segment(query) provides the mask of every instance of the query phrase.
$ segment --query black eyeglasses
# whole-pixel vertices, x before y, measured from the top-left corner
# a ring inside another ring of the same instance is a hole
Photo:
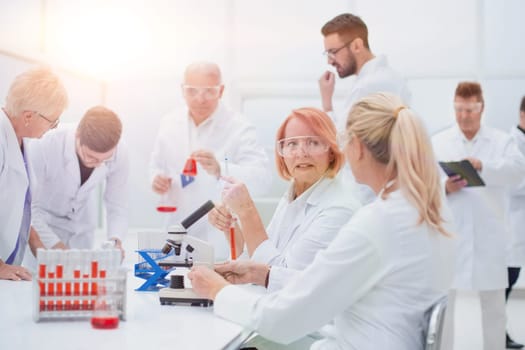
[[[355,40],[355,38],[346,43],[342,46],[338,48],[325,50],[322,54],[330,58],[335,58],[336,55],[339,51],[348,46]]]
[[[32,112],[37,114],[40,117],[47,121],[50,125],[50,129],[53,129],[57,127],[60,121],[60,119],[58,118],[55,120],[54,121],[49,119],[40,113],[36,111],[32,111]]]

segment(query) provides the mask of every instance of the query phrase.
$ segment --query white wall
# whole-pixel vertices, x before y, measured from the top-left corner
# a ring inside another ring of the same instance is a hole
[[[432,133],[453,122],[452,98],[457,81],[468,79],[479,80],[484,87],[486,103],[485,123],[507,130],[517,122],[519,99],[525,94],[525,28],[522,24],[525,2],[521,0],[490,1],[486,0],[441,1],[419,0],[334,0],[328,1],[306,0],[78,0],[26,0],[18,1],[0,0],[0,94],[4,94],[12,78],[28,64],[5,58],[3,51],[18,52],[62,66],[73,104],[65,114],[66,119],[77,120],[90,105],[104,102],[124,119],[124,135],[132,154],[130,220],[133,227],[153,227],[161,224],[154,210],[156,199],[150,189],[147,167],[160,117],[182,103],[179,86],[184,67],[193,60],[210,59],[221,65],[227,87],[224,99],[231,106],[244,112],[245,116],[259,127],[260,136],[271,157],[275,130],[291,109],[304,106],[320,106],[316,80],[326,68],[320,28],[327,20],[343,12],[352,12],[361,16],[369,26],[371,48],[375,54],[386,54],[392,66],[406,76],[413,94],[413,105]],[[281,194],[285,184],[276,178],[274,188],[266,199],[258,200],[267,219],[272,208],[273,199]],[[336,91],[338,102],[352,83],[352,79],[337,81]]]

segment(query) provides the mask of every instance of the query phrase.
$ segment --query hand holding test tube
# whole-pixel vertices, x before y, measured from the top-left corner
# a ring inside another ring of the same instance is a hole
[[[235,230],[234,221],[232,221],[232,222],[229,229],[229,238],[230,246],[231,260],[236,260],[237,256],[236,248],[235,235]],[[228,162],[228,158],[226,157],[225,156],[224,163],[225,166],[224,173],[225,176],[229,176]]]

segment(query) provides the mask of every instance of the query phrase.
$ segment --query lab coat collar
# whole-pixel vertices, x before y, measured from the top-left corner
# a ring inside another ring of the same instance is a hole
[[[377,69],[382,67],[386,67],[388,64],[386,56],[382,55],[380,55],[371,59],[364,64],[361,68],[361,69],[357,75],[357,79],[358,78],[362,76],[365,76],[370,73],[377,70]]]
[[[13,126],[10,121],[5,112],[2,111],[0,119],[0,127],[2,131],[7,142],[7,157],[10,166],[14,169],[24,174],[27,174],[21,149],[18,142]]]
[[[484,127],[482,123],[480,127],[480,128],[475,136],[470,140],[467,139],[459,127],[460,126],[456,124],[455,128],[456,136],[457,137],[461,140],[465,142],[475,142],[479,140],[490,140],[490,136],[486,127]]]
[[[298,197],[294,200],[298,202],[305,201],[311,205],[317,205],[320,201],[320,197],[323,192],[323,189],[327,187],[331,183],[335,180],[333,179],[327,178],[323,176],[315,183]],[[287,192],[286,197],[289,203],[293,202],[294,190],[294,181],[292,180],[291,184]]]
[[[223,112],[225,108],[220,100],[214,112],[205,120],[198,126],[195,125],[195,123],[189,113],[189,110],[186,106],[186,111],[187,119],[188,123],[194,128],[198,129],[205,128],[209,125],[215,124],[219,119],[220,121],[221,116],[225,114]]]

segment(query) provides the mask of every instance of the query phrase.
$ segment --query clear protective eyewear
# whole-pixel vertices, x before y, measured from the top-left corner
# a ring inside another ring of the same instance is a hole
[[[296,156],[301,151],[310,155],[318,155],[327,152],[329,149],[329,144],[324,141],[320,136],[299,136],[295,137],[291,137],[282,139],[277,142],[277,151],[279,155],[286,158]]]
[[[481,112],[482,108],[482,102],[468,103],[455,102],[454,105],[454,109],[456,113],[460,113],[465,112],[469,114],[472,113],[477,113]]]
[[[210,86],[199,86],[187,85],[183,84],[182,88],[184,96],[188,98],[194,98],[198,96],[198,95],[202,96],[205,100],[209,100],[214,99],[219,97],[222,85]]]
[[[114,160],[115,155],[115,151],[108,157],[104,159],[101,159],[93,155],[86,152],[86,148],[89,152],[93,152],[88,147],[84,145],[79,142],[79,146],[80,154],[81,158],[86,162],[92,164],[105,164],[113,160]]]
[[[31,111],[31,112],[36,114],[40,117],[47,121],[48,122],[50,126],[48,127],[51,129],[53,129],[57,127],[60,121],[60,119],[59,118],[55,120],[51,120],[43,115],[37,111]]]

